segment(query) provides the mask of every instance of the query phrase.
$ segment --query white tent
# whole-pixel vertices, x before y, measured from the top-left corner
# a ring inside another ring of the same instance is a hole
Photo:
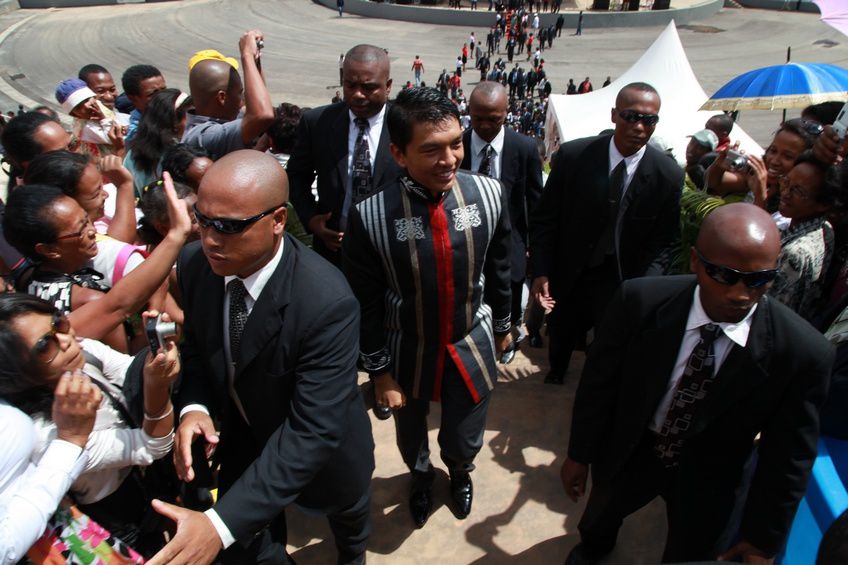
[[[661,98],[660,120],[654,134],[673,149],[675,158],[682,163],[685,159],[685,149],[688,143],[688,136],[704,128],[705,121],[717,112],[697,110],[708,98],[694,74],[682,46],[673,20],[635,64],[607,87],[583,95],[551,95],[548,107],[546,141],[550,152],[557,137],[563,142],[579,138],[597,135],[602,130],[614,127],[610,120],[617,93],[624,86],[632,82],[646,82],[656,88]],[[731,134],[731,140],[740,142],[740,147],[747,152],[762,155],[762,148],[736,123]]]

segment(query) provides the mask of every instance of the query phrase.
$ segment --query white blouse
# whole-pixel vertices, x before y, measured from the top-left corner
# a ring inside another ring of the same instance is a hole
[[[174,430],[162,438],[153,438],[139,428],[130,428],[104,393],[93,430],[86,445],[88,460],[81,476],[75,481],[70,489],[79,503],[88,504],[96,502],[115,492],[134,466],[146,466],[168,454],[173,444]],[[99,341],[84,339],[81,344],[84,350],[103,362],[102,379],[97,368],[87,364],[85,368],[86,374],[104,384],[116,399],[123,400],[122,386],[133,357],[116,351]],[[50,441],[56,438],[57,432],[55,423],[43,417],[35,417],[34,421],[37,437],[33,457],[36,462],[40,459]]]

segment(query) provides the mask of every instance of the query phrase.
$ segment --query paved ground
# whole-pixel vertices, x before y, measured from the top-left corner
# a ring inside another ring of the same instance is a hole
[[[409,66],[416,53],[425,60],[427,82],[433,82],[442,67],[449,67],[470,30],[464,28],[390,22],[345,16],[339,20],[335,12],[304,0],[188,0],[170,3],[40,11],[20,11],[0,18],[0,30],[12,30],[0,47],[0,110],[52,100],[53,86],[86,63],[99,62],[118,75],[131,63],[156,63],[172,86],[187,88],[186,61],[195,50],[212,47],[234,55],[241,31],[255,26],[266,32],[265,67],[274,100],[314,106],[327,103],[337,88],[337,55],[356,43],[371,42],[387,47],[392,58],[396,83],[412,79]],[[546,367],[542,350],[531,350],[503,371],[491,405],[488,429],[475,476],[476,498],[472,515],[465,521],[456,520],[446,505],[448,478],[442,471],[436,483],[437,509],[424,530],[414,530],[405,505],[407,488],[405,470],[394,445],[393,423],[373,421],[378,461],[374,481],[374,529],[369,556],[372,563],[559,563],[577,540],[576,524],[583,508],[564,499],[557,476],[567,441],[570,409],[583,357],[578,353],[565,386],[557,387],[541,383]],[[680,30],[681,39],[704,89],[709,93],[737,74],[755,67],[784,62],[786,47],[792,46],[793,60],[848,64],[848,40],[818,21],[816,15],[727,9],[695,26]],[[598,86],[607,74],[615,77],[631,65],[662,30],[658,28],[587,30],[581,38],[564,35],[546,55],[548,73],[560,93],[569,77],[579,80],[588,74]],[[665,532],[662,503],[657,501],[626,522],[616,551],[607,562],[613,564],[657,563]],[[290,521],[290,549],[300,563],[331,563],[333,550],[325,522],[292,510]],[[766,144],[779,119],[778,113],[746,113],[741,123],[761,143]]]

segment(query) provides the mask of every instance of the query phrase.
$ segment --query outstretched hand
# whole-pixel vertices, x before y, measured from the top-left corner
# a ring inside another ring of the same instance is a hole
[[[152,500],[152,506],[156,512],[174,521],[177,526],[176,534],[171,541],[154,556],[151,560],[147,561],[147,565],[161,565],[165,564],[180,565],[206,565],[211,563],[223,548],[221,540],[211,521],[205,514],[169,504],[158,500]]]

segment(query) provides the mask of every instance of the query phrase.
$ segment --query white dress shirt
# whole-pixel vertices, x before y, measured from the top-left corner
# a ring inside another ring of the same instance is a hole
[[[627,190],[634,176],[639,164],[647,149],[647,144],[635,153],[627,157],[623,156],[615,146],[614,136],[610,138],[609,147],[609,166],[608,175],[611,175],[614,170],[623,159],[625,162],[626,173],[622,189],[621,196],[623,197]]]
[[[727,357],[734,344],[745,348],[749,335],[753,316],[757,307],[756,303],[742,321],[734,323],[712,321],[704,310],[700,298],[700,288],[696,286],[692,305],[689,312],[685,330],[674,367],[667,385],[666,392],[659,405],[649,426],[650,430],[656,432],[661,429],[671,405],[674,395],[692,351],[700,341],[700,329],[707,324],[716,324],[721,328],[722,332],[713,344],[715,373],[717,373]]]
[[[257,300],[282,259],[284,244],[284,238],[280,243],[279,247],[272,259],[256,272],[245,278],[241,279],[247,291],[245,298],[245,303],[249,317]],[[235,365],[231,359],[229,331],[229,308],[230,298],[229,293],[226,289],[229,282],[240,277],[232,276],[224,276],[225,294],[223,308],[224,326],[223,339],[230,395],[245,421],[249,422],[247,416],[234,388],[234,381]],[[215,528],[225,549],[235,542],[233,536],[213,507],[205,512]],[[198,405],[189,405],[182,411],[181,415],[191,410],[199,410],[208,413],[205,407]]]
[[[490,177],[497,179],[501,179],[502,163],[502,158],[505,136],[504,126],[502,126],[499,132],[493,140],[489,143],[482,139],[476,132],[472,130],[471,137],[471,172],[478,172],[483,156],[483,150],[488,143],[493,147],[494,153],[491,162]]]
[[[86,452],[76,445],[59,439],[50,442],[37,464],[30,461],[36,438],[33,422],[26,414],[0,400],[0,435],[3,439],[3,447],[0,451],[0,564],[11,565],[20,561],[31,546],[44,531],[47,521],[54,512],[72,483],[80,474],[88,459]]]
[[[157,438],[149,435],[142,429],[126,423],[105,393],[98,408],[94,427],[86,444],[87,461],[80,476],[74,482],[71,488],[78,502],[88,504],[100,501],[117,490],[130,473],[133,466],[146,466],[168,454],[173,446],[173,429],[165,436]],[[84,350],[101,361],[103,365],[102,372],[96,367],[86,364],[84,372],[108,390],[112,397],[121,402],[124,398],[122,390],[127,370],[133,361],[133,357],[114,350],[99,341],[84,338],[80,344]],[[33,420],[36,432],[32,458],[38,463],[58,436],[58,429],[52,420],[37,415]]]

